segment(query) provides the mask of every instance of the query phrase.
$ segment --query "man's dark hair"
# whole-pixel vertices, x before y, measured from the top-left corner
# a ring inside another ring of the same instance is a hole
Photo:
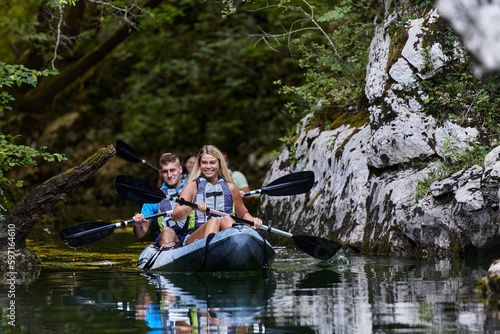
[[[165,164],[172,163],[170,162],[175,162],[177,161],[180,165],[180,160],[178,156],[176,154],[172,153],[163,153],[161,156],[159,161],[160,165]]]

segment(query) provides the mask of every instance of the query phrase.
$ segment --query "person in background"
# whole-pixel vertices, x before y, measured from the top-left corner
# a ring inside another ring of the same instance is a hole
[[[252,217],[243,203],[241,195],[237,187],[233,184],[223,156],[219,149],[212,145],[207,145],[202,147],[197,156],[195,165],[187,183],[180,195],[182,199],[193,202],[199,207],[195,212],[194,229],[190,231],[185,243],[186,245],[232,226],[234,222],[230,216],[220,216],[206,212],[208,207],[211,210],[221,211],[228,215],[233,215],[233,207],[237,216],[247,220],[253,221],[254,225],[251,227],[257,229],[262,225],[262,221],[258,218]],[[184,221],[193,210],[191,207],[179,205],[174,208],[173,219],[177,221]]]
[[[229,168],[228,170],[231,176],[232,182],[236,185],[239,190],[245,204],[249,205],[253,203],[253,198],[251,197],[244,197],[245,193],[250,191],[250,188],[247,180],[245,176],[242,172],[238,171],[233,171]],[[223,154],[226,165],[229,165],[229,161],[227,153],[223,153]]]
[[[195,164],[196,159],[196,155],[193,153],[189,153],[186,157],[184,161],[183,168],[182,178],[183,180],[187,180]]]
[[[134,234],[137,238],[143,238],[149,229],[153,226],[153,232],[156,239],[156,243],[159,248],[173,248],[181,245],[187,233],[187,218],[175,222],[170,216],[159,217],[153,220],[143,218],[145,217],[160,212],[173,210],[177,203],[164,198],[160,203],[145,203],[142,208],[141,213],[133,216],[134,226],[133,228]],[[182,169],[178,156],[172,153],[165,153],[161,155],[159,163],[161,167],[160,172],[164,182],[160,189],[167,195],[177,197],[187,182],[181,179]]]

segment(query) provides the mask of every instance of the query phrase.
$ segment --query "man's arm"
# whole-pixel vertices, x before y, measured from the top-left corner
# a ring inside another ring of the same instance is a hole
[[[144,215],[142,214],[135,214],[133,218],[134,222],[133,231],[135,236],[140,239],[144,237],[152,223],[152,221],[148,219],[144,219]]]
[[[137,214],[133,216],[134,224],[133,230],[135,236],[140,239],[144,237],[151,226],[153,222],[148,219],[144,219],[145,216],[149,216],[154,214],[158,212],[158,204],[154,203],[150,204],[146,202],[143,206],[140,214]]]

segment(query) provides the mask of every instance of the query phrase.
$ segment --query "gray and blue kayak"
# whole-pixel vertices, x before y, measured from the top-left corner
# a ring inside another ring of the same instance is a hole
[[[252,228],[243,225],[239,225],[217,233],[210,237],[195,241],[189,245],[178,248],[166,250],[160,250],[153,244],[145,248],[139,256],[138,266],[145,270],[178,272],[225,271],[254,271],[266,269],[273,263],[275,256],[275,250],[262,235]]]

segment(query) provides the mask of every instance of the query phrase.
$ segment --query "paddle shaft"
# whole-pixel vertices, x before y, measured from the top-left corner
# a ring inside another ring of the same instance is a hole
[[[298,236],[266,225],[262,225],[259,229],[274,233],[294,240],[296,246],[308,254],[316,258],[323,260],[330,258],[341,248],[340,244],[329,240],[316,237],[306,236]],[[254,226],[253,222],[218,211],[207,208],[207,211],[220,216],[229,216],[235,220],[235,221]],[[197,210],[197,206],[195,203],[189,202],[181,198],[179,199],[168,196],[172,200],[176,201],[181,205],[187,205]]]
[[[207,209],[207,213],[208,212],[221,216],[231,216],[234,220],[248,225],[253,226],[254,224],[252,221],[246,220],[242,218],[236,217],[223,212],[217,211],[218,210]],[[293,238],[293,234],[264,225],[262,225],[259,229],[263,230],[277,234],[285,237],[292,238]]]
[[[212,213],[221,216],[229,216],[235,220],[236,221],[247,224],[252,226],[255,224],[251,221],[249,221],[239,217],[235,216],[222,212],[208,208],[206,210],[207,213]],[[189,206],[194,209],[198,209],[198,205],[195,203],[190,202],[182,198],[178,198],[171,196],[166,195],[168,196],[165,197],[171,201],[175,201],[181,205],[185,205]]]
[[[99,227],[91,230],[84,231],[69,235],[64,238],[69,239],[80,237],[85,235],[97,233],[100,231],[102,231],[110,229],[110,228],[123,227],[134,222],[133,218],[132,220],[122,221],[117,223]],[[147,216],[143,217],[146,219],[151,219],[156,218],[162,216],[170,215],[174,212],[172,210],[168,211],[162,212]],[[115,227],[110,227],[113,226]]]
[[[131,162],[135,162],[139,161],[139,162],[144,164],[156,171],[158,174],[159,170],[159,169],[151,164],[141,157],[129,146],[123,142],[122,141],[118,141],[117,143],[117,147],[121,152],[125,153],[125,157],[123,154],[117,154],[121,157]]]
[[[159,171],[159,169],[151,164],[141,157],[133,153],[128,150],[124,149],[125,150],[126,150],[128,154],[132,155],[137,158],[140,162],[146,165],[158,173]]]
[[[157,172],[159,172],[159,169],[155,167],[145,160],[141,158],[141,163],[145,164]]]

